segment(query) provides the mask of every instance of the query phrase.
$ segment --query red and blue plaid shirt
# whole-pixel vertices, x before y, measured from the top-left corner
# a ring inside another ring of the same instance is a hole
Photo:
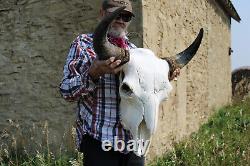
[[[80,150],[80,145],[83,135],[87,133],[94,138],[100,141],[109,140],[114,147],[114,140],[115,136],[120,140],[122,140],[126,142],[131,139],[131,135],[129,131],[125,130],[121,124],[119,116],[119,104],[120,100],[119,93],[119,76],[112,74],[106,74],[100,77],[97,82],[96,80],[94,83],[88,73],[89,68],[93,61],[97,57],[93,49],[93,34],[82,34],[76,38],[71,45],[70,49],[63,72],[64,76],[60,85],[60,91],[64,99],[71,101],[78,101],[77,122],[77,146]],[[127,48],[131,49],[136,47],[126,39],[125,44]],[[110,42],[112,42],[118,46],[120,42],[113,38],[109,38]],[[121,47],[124,47],[124,43],[123,43]]]

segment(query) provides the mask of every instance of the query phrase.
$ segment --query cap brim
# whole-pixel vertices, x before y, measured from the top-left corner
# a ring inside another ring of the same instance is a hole
[[[113,12],[119,8],[121,7],[112,7],[107,9],[105,9],[109,12]],[[130,11],[125,8],[124,11],[128,12],[134,17],[136,16]]]

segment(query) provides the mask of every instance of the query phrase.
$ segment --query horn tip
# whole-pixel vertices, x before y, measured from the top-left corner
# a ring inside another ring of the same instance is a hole
[[[201,27],[200,32],[203,36],[204,31],[203,27],[202,29]]]

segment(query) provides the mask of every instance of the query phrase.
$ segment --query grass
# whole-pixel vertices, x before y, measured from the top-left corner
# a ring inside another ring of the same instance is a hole
[[[163,155],[163,157],[155,159],[153,162],[149,163],[149,166],[166,166],[185,165],[189,166],[194,165],[246,165],[250,165],[250,97],[244,101],[222,108],[209,119],[207,123],[201,126],[198,132],[193,134],[187,139],[173,145],[173,150]],[[31,152],[24,147],[26,146],[19,142],[13,136],[11,140],[11,144],[7,145],[0,143],[0,166],[12,166],[16,165],[25,166],[78,166],[82,165],[83,156],[75,150],[64,151],[60,146],[60,153],[54,153],[53,150],[49,143],[49,138],[48,123],[45,122],[42,133],[43,140],[43,144],[31,147],[36,151]],[[1,137],[7,137],[4,133]],[[74,135],[74,131],[70,134]],[[23,146],[16,146],[21,145]]]
[[[68,165],[75,166],[83,166],[83,157],[82,153],[78,153],[76,149],[69,146],[73,142],[75,136],[75,132],[73,127],[70,131],[65,131],[62,140],[61,146],[56,148],[51,146],[49,134],[49,129],[47,120],[40,128],[34,126],[34,129],[27,132],[32,136],[29,139],[25,130],[21,130],[19,124],[15,124],[12,120],[10,126],[5,132],[0,135],[0,139],[6,137],[6,143],[0,141],[0,166],[70,166]],[[15,135],[10,136],[7,131],[12,130],[16,128]],[[34,140],[33,138],[37,134],[39,134],[41,140]],[[69,138],[65,138],[67,134]],[[37,131],[41,133],[34,133]]]
[[[73,155],[75,154],[69,155],[63,155],[56,158],[55,157],[51,152],[50,156],[45,153],[36,152],[38,153],[34,156],[32,155],[21,156],[24,158],[17,158],[17,161],[14,156],[10,156],[2,160],[2,161],[0,164],[2,166],[16,165],[27,166],[48,166],[52,165],[59,166],[67,166],[71,165],[74,166],[78,166],[82,165],[82,157],[79,153],[79,156]]]
[[[217,113],[209,119],[207,123],[201,126],[198,132],[193,134],[188,138],[180,143],[174,144],[173,149],[171,152],[166,153],[163,157],[155,159],[149,166],[183,166],[200,165],[204,166],[211,165],[226,165],[224,166],[233,165],[250,165],[250,100],[249,98],[244,101],[219,109]]]

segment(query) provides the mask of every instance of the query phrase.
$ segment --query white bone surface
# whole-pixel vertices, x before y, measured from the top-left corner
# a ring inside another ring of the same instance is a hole
[[[135,49],[130,49],[130,61],[124,65],[123,69],[124,75],[125,73],[124,80],[120,76],[121,81],[119,90],[120,90],[121,103],[120,104],[120,115],[121,121],[125,129],[127,129],[131,131],[134,140],[139,139],[148,140],[150,141],[153,134],[155,133],[158,119],[159,106],[162,101],[168,98],[169,94],[172,89],[172,87],[168,79],[169,66],[167,62],[155,56],[155,55],[151,50],[142,48]],[[131,93],[121,87],[125,84],[131,89]],[[137,153],[136,151],[135,153],[139,156],[143,155],[139,146]],[[148,145],[146,152],[147,152],[149,147]]]

